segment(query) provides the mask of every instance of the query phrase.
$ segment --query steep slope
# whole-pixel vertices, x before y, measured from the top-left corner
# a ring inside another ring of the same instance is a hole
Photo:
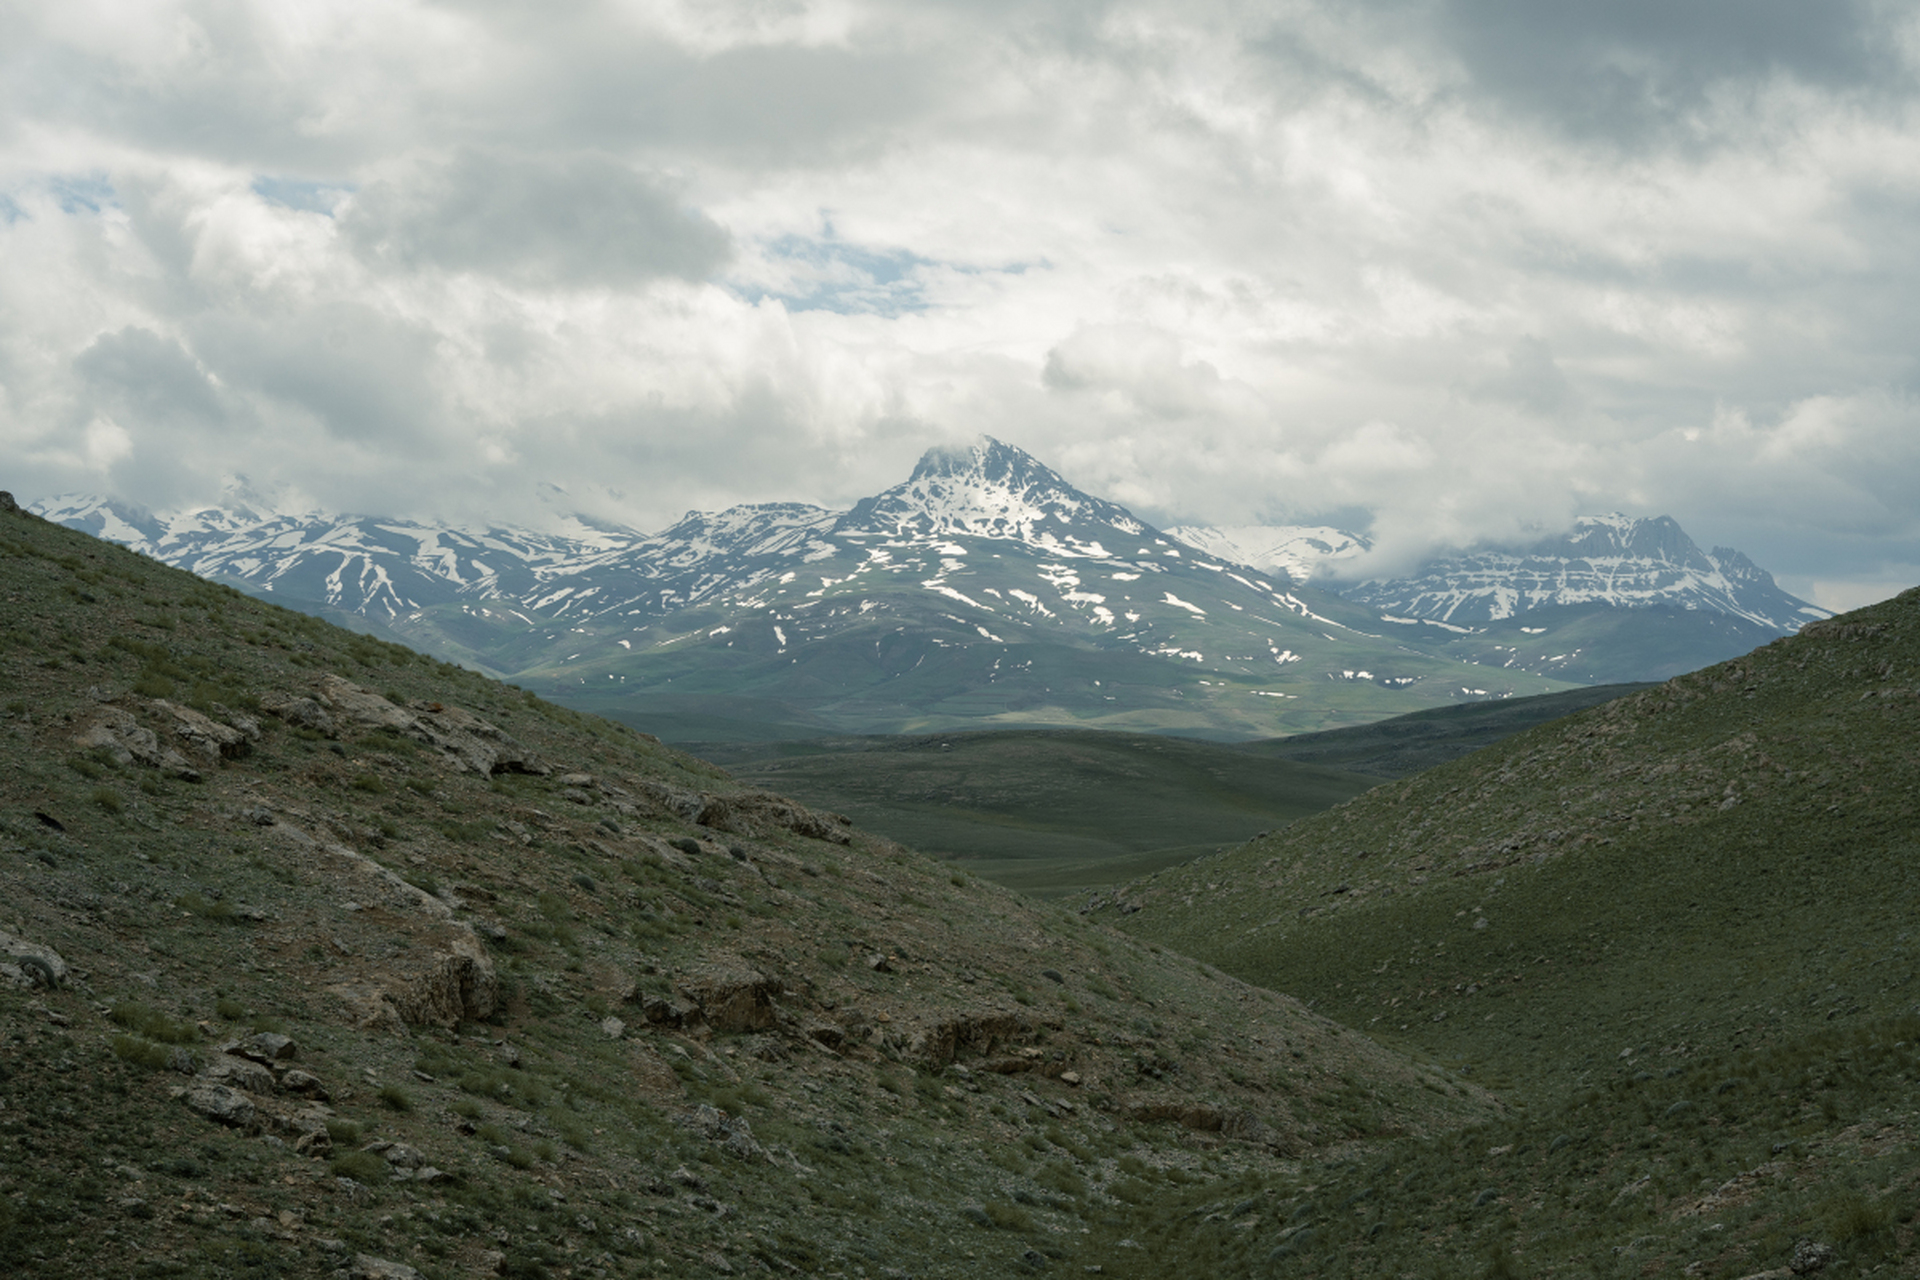
[[[1487,1097],[1268,993],[963,875],[631,733],[398,647],[338,630],[28,516],[0,495],[0,670],[8,693],[0,717],[0,1098],[0,1270],[32,1275],[728,1275],[740,1271],[948,1275],[1050,1267],[1172,1274],[1180,1245],[1131,1241],[1142,1204],[1381,1130],[1429,1131],[1490,1113]]]
[[[1646,1051],[1677,1059],[1735,1044],[1765,1043],[1840,1019],[1892,1014],[1914,1006],[1908,922],[1920,904],[1914,840],[1920,757],[1920,590],[1809,628],[1747,656],[1531,730],[1466,758],[1384,786],[1263,840],[1132,886],[1123,896],[1142,905],[1129,929],[1185,946],[1243,976],[1285,979],[1323,1010],[1448,1052],[1470,1054],[1530,1088],[1624,1072]]]
[[[581,526],[558,538],[502,529],[452,530],[390,520],[199,513],[167,522],[75,499],[44,503],[44,514],[253,592],[367,617],[403,640],[606,714],[734,721],[769,716],[846,732],[889,732],[1000,724],[1085,725],[1245,738],[1355,723],[1454,701],[1546,691],[1556,686],[1527,672],[1483,670],[1438,652],[1446,636],[1383,626],[1371,611],[1179,546],[1121,508],[1085,494],[1025,453],[986,437],[966,447],[930,450],[906,481],[841,513],[787,503],[692,514],[659,535]]]
[[[1416,1217],[1514,1274],[1797,1275],[1828,1267],[1839,1273],[1909,1274],[1920,1243],[1920,1118],[1910,1088],[1920,1068],[1920,957],[1911,924],[1920,908],[1920,589],[1881,605],[1819,623],[1747,656],[1533,729],[1469,757],[1396,782],[1239,849],[1133,883],[1091,912],[1255,981],[1282,982],[1315,1007],[1523,1099],[1525,1115],[1454,1142],[1381,1160],[1405,1175],[1393,1191],[1376,1172],[1357,1170],[1321,1181],[1322,1198],[1373,1193],[1383,1219]],[[1367,1224],[1337,1216],[1319,1246],[1355,1258]]]

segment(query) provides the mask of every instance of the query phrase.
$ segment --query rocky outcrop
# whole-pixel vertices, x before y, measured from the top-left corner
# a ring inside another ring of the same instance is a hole
[[[724,795],[677,787],[653,780],[640,779],[633,783],[634,792],[653,810],[688,823],[742,836],[763,837],[780,830],[841,845],[851,844],[848,819],[818,814],[802,805],[772,793],[748,791]]]
[[[438,749],[456,768],[486,776],[509,772],[545,774],[551,770],[527,749],[496,726],[468,712],[439,703],[421,703],[406,707],[331,673],[316,680],[312,698],[280,690],[261,696],[261,709],[294,725],[333,736],[350,729],[391,732]]]
[[[389,729],[403,733],[412,728],[417,717],[411,711],[340,676],[329,674],[320,677],[315,683],[316,697],[328,710],[337,722],[365,729]]]
[[[62,957],[51,947],[27,941],[1,930],[0,932],[0,977],[24,987],[40,986],[50,988],[61,986],[68,976],[68,966]]]
[[[204,1082],[189,1088],[185,1095],[186,1105],[192,1110],[210,1120],[233,1127],[250,1127],[256,1118],[256,1106],[245,1092],[225,1084]]]
[[[331,986],[326,990],[344,1004],[351,1020],[364,1029],[397,1031],[408,1025],[452,1027],[460,1023],[483,1021],[495,1011],[500,996],[494,966],[470,931],[457,927],[444,931],[437,946],[425,960],[406,968]]]
[[[333,718],[319,703],[312,698],[280,691],[273,691],[261,696],[259,704],[263,711],[280,719],[290,725],[331,736],[336,732]]]
[[[1026,1020],[1011,1014],[992,1013],[958,1016],[933,1022],[913,1033],[908,1044],[908,1054],[936,1069],[962,1058],[987,1056],[1016,1040],[1030,1035],[1032,1028]]]
[[[493,1013],[498,999],[498,981],[492,964],[473,935],[456,933],[449,939],[445,950],[436,951],[427,963],[415,970],[391,992],[393,1003],[403,1019],[411,1025],[433,1025],[452,1027],[463,1021],[482,1021]]]
[[[485,776],[503,773],[547,774],[551,770],[512,737],[489,722],[462,710],[434,703],[420,712],[411,731],[413,736],[439,749],[460,768]]]
[[[200,774],[190,761],[172,746],[163,744],[153,731],[139,724],[133,715],[123,708],[108,705],[94,708],[87,715],[73,739],[74,746],[83,751],[102,750],[117,764],[124,766],[135,761],[186,781],[199,781]]]
[[[171,739],[205,760],[236,759],[248,755],[261,734],[257,723],[248,718],[228,715],[234,724],[222,723],[196,710],[161,699],[155,699],[149,705],[167,722]]]
[[[711,828],[745,836],[765,836],[776,830],[785,830],[804,837],[842,845],[852,843],[846,819],[824,816],[781,796],[760,792],[744,792],[730,795],[708,795],[703,812],[695,821]]]
[[[741,1032],[771,1028],[775,1021],[774,997],[779,993],[780,984],[736,957],[721,957],[699,967],[676,984],[677,990],[698,1011],[699,1019],[716,1032]],[[683,1012],[681,1022],[688,1021]]]

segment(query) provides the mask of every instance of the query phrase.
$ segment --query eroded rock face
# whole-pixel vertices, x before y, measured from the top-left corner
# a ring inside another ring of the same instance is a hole
[[[397,1031],[406,1026],[432,1025],[451,1028],[462,1022],[481,1022],[494,1012],[499,998],[497,974],[477,939],[464,929],[452,928],[439,935],[438,944],[425,960],[408,968],[330,987],[326,990],[345,1004],[352,1020],[363,1029]]]
[[[936,1069],[960,1058],[983,1057],[1030,1034],[1032,1027],[1023,1019],[1010,1014],[997,1013],[978,1015],[964,1015],[935,1022],[914,1033],[909,1042],[909,1052]]]
[[[481,1021],[493,1013],[498,999],[498,982],[491,962],[472,935],[454,934],[444,950],[437,951],[424,966],[417,969],[391,991],[391,999],[403,1020],[412,1025],[456,1026],[460,1021]]]
[[[707,1025],[717,1032],[734,1032],[760,1030],[773,1026],[775,1021],[773,1000],[781,985],[736,957],[721,957],[702,966],[676,984],[679,992],[696,1006]]]

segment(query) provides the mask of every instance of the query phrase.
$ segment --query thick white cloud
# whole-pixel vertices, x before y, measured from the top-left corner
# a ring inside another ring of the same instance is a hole
[[[894,481],[928,443],[984,430],[1032,449],[1080,483],[1164,520],[1370,519],[1384,569],[1446,541],[1527,537],[1596,509],[1672,513],[1702,541],[1738,544],[1798,588],[1846,604],[1920,575],[1920,425],[1910,333],[1920,327],[1920,30],[1913,5],[1878,2],[1473,0],[1258,3],[971,4],[630,0],[583,4],[75,0],[0,6],[0,453],[16,493],[101,489],[160,506],[214,499],[230,473],[297,500],[361,510],[540,520],[559,503],[653,527],[691,507],[784,497],[841,504]]]

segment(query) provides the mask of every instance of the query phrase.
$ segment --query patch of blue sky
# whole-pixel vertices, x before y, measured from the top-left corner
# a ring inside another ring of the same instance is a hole
[[[0,193],[0,221],[11,224],[21,220],[27,216],[24,210],[9,196],[4,193]]]
[[[117,195],[106,173],[93,173],[66,175],[50,175],[45,184],[48,191],[54,196],[63,212],[72,215],[84,213],[98,214],[105,208],[117,206]]]
[[[743,295],[754,301],[770,297],[779,299],[792,311],[825,310],[845,314],[874,314],[893,316],[928,309],[922,270],[938,263],[906,250],[877,250],[835,239],[789,235],[766,243],[766,255],[788,277],[783,286],[742,289]]]
[[[264,200],[288,208],[332,216],[334,209],[354,189],[348,185],[265,175],[257,175],[251,184],[251,189]]]

